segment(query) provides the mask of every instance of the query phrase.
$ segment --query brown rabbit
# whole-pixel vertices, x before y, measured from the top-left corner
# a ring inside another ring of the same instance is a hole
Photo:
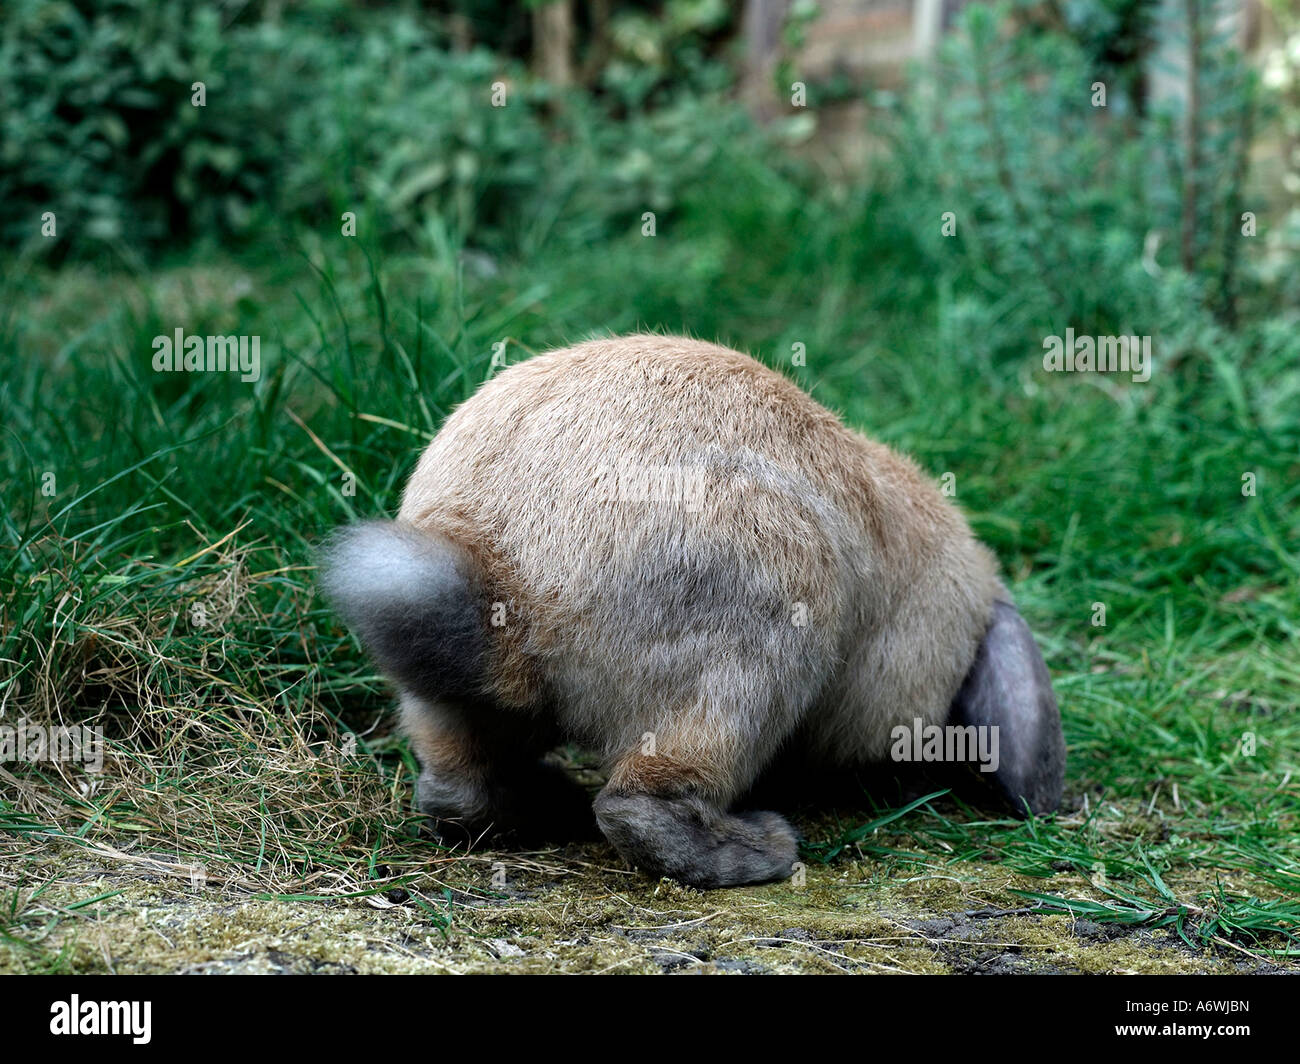
[[[898,727],[982,725],[1001,737],[995,782],[1018,813],[1054,810],[1061,796],[1064,749],[1057,706],[1039,650],[998,577],[996,563],[955,509],[913,463],[851,430],[782,375],[733,350],[677,336],[637,335],[589,342],[518,363],[492,379],[453,414],[419,459],[396,522],[369,522],[339,530],[325,551],[323,587],[400,693],[402,721],[422,765],[416,803],[429,816],[470,826],[550,827],[587,809],[584,795],[538,759],[560,741],[598,752],[610,774],[594,805],[597,825],[619,852],[642,869],[704,888],[758,882],[788,876],[796,859],[796,834],[778,813],[732,809],[784,754],[817,776],[889,760]]]

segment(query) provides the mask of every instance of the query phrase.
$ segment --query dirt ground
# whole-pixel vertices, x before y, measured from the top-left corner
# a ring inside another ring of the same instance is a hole
[[[449,863],[446,872],[366,897],[343,897],[308,900],[250,895],[220,883],[192,882],[185,869],[139,854],[58,844],[26,858],[50,884],[33,904],[60,918],[34,921],[19,942],[0,939],[0,970],[144,973],[602,973],[741,974],[800,973],[1272,973],[1300,970],[1296,962],[1272,963],[1231,948],[1191,949],[1171,931],[1128,928],[1037,911],[1012,889],[1042,891],[1050,884],[983,865],[945,865],[937,872],[861,858],[807,866],[799,881],[702,893],[618,867],[606,846],[590,844],[528,854],[486,851]],[[1049,889],[1086,897],[1089,883],[1072,872],[1052,877]],[[77,905],[110,892],[119,893],[89,905]]]

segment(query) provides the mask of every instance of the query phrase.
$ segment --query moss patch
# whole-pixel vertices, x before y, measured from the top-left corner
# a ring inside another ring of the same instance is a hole
[[[144,972],[256,972],[359,973],[513,972],[750,974],[827,972],[902,973],[1132,972],[1205,973],[1278,970],[1274,964],[1232,950],[1196,951],[1166,931],[1135,931],[1037,911],[1013,889],[1043,890],[1043,881],[982,865],[957,863],[932,871],[862,859],[806,868],[804,882],[705,892],[649,879],[611,863],[611,851],[598,844],[528,855],[487,851],[453,865],[443,880],[413,883],[371,896],[308,901],[258,898],[228,886],[193,886],[181,879],[125,870],[75,846],[50,846],[39,862],[47,887],[30,903],[19,941],[0,941],[0,971]],[[1070,875],[1051,887],[1085,897],[1087,881]],[[79,908],[78,904],[116,890],[119,894]]]

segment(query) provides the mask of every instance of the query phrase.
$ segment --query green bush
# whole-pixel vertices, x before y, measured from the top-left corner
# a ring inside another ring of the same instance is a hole
[[[268,118],[267,100],[238,91],[241,71],[232,72],[232,58],[238,57],[237,35],[222,29],[218,10],[200,5],[144,0],[91,0],[87,2],[12,0],[0,31],[0,97],[7,101],[0,115],[0,234],[10,244],[38,238],[41,211],[56,212],[61,246],[88,247],[104,242],[143,246],[200,232],[234,232],[246,225],[250,206],[266,198],[272,189],[279,130]],[[194,83],[205,83],[209,106],[196,108],[191,101]]]
[[[1204,309],[1227,321],[1234,316],[1240,288],[1239,267],[1248,244],[1238,230],[1242,181],[1250,135],[1245,120],[1254,107],[1253,83],[1240,60],[1221,39],[1208,37],[1197,63],[1202,95],[1214,103],[1194,119],[1197,154],[1189,161],[1183,114],[1155,107],[1136,124],[1092,103],[1096,59],[1070,37],[1050,33],[1011,38],[1001,32],[1006,8],[974,5],[963,12],[957,32],[945,40],[932,84],[918,83],[897,108],[896,160],[901,176],[895,207],[909,214],[959,327],[987,356],[1024,350],[1024,337],[1058,331],[1067,324],[1091,334],[1147,334],[1156,331],[1167,303],[1160,294],[1171,284],[1194,299],[1187,312]],[[941,220],[947,211],[953,214],[957,233],[945,235]]]
[[[718,138],[740,136],[746,124],[738,110],[683,92],[656,111],[610,117],[625,101],[577,94],[560,101],[551,88],[528,78],[520,65],[481,49],[452,52],[430,22],[403,13],[358,11],[337,0],[327,0],[268,18],[254,5],[223,26],[216,11],[173,0],[18,0],[0,35],[0,97],[12,102],[0,117],[0,232],[11,243],[86,253],[109,244],[143,252],[183,246],[197,237],[228,243],[300,226],[337,232],[343,211],[357,213],[357,236],[387,246],[426,246],[429,240],[505,253],[535,248],[566,212],[584,239],[632,225],[644,209],[669,210],[680,190],[710,165]],[[40,241],[40,215],[57,212],[59,242]],[[206,107],[191,102],[195,82],[205,84]],[[493,88],[506,85],[505,106],[493,106]]]

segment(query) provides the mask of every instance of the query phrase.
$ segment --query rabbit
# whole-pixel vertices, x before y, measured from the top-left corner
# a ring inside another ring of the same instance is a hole
[[[409,478],[396,521],[369,521],[336,530],[322,552],[322,588],[399,694],[401,723],[421,764],[415,803],[436,822],[530,829],[591,820],[624,858],[645,872],[704,889],[788,878],[798,858],[796,833],[781,814],[736,806],[783,756],[797,751],[810,780],[889,760],[894,733],[913,724],[992,727],[1000,737],[995,786],[1018,815],[1047,813],[1061,801],[1065,753],[1057,704],[1040,651],[999,578],[997,564],[958,511],[910,460],[850,429],[786,377],[739,352],[699,340],[663,335],[633,335],[586,342],[524,360],[498,373],[449,416]],[[598,754],[609,778],[594,801],[540,758],[561,742]]]

